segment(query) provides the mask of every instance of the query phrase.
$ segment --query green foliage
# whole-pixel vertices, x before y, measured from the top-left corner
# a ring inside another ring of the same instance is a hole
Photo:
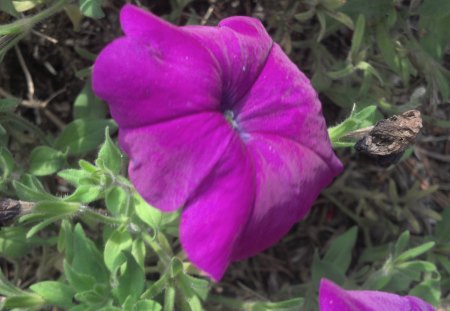
[[[318,286],[321,278],[328,278],[349,289],[381,290],[418,296],[437,306],[447,303],[443,295],[450,290],[450,207],[441,213],[417,204],[439,190],[437,184],[424,188],[418,182],[403,190],[391,175],[387,177],[383,191],[352,187],[355,183],[368,184],[366,176],[346,172],[324,194],[355,227],[328,230],[327,243],[310,257],[310,282],[281,289],[279,294],[269,293],[277,303],[261,298],[244,300],[238,297],[216,296],[209,281],[205,280],[181,253],[178,238],[179,212],[164,214],[144,201],[124,175],[126,160],[113,138],[118,126],[109,118],[105,104],[93,94],[90,77],[92,65],[74,72],[85,84],[73,103],[72,120],[60,131],[45,131],[20,115],[24,110],[23,100],[10,95],[0,99],[0,190],[3,196],[31,202],[34,207],[30,213],[23,215],[15,226],[0,228],[0,254],[8,263],[2,269],[11,267],[14,277],[8,280],[0,270],[0,309],[34,310],[52,307],[70,310],[190,311],[207,310],[317,310]],[[450,74],[445,65],[450,38],[450,2],[430,0],[416,1],[366,0],[264,1],[258,2],[264,14],[264,21],[274,38],[311,79],[324,104],[330,102],[341,108],[336,120],[344,120],[328,130],[334,147],[348,147],[354,145],[355,131],[371,126],[385,115],[417,108],[430,113],[443,106],[450,96]],[[0,11],[9,14],[11,22],[0,26],[0,61],[11,48],[28,35],[33,27],[64,9],[77,32],[83,18],[102,18],[104,14],[101,0],[12,1],[0,0]],[[170,0],[171,11],[165,18],[176,23],[213,23],[214,16],[226,16],[228,12],[217,12],[222,6],[214,6],[215,14],[196,10],[204,6],[193,0]],[[40,255],[35,278],[22,280],[16,277],[21,258],[33,257],[33,251]],[[436,126],[450,128],[450,122],[425,112],[424,120]],[[75,52],[85,61],[93,62],[96,55],[76,45]],[[224,1],[223,7],[233,7],[234,2]],[[371,231],[374,222],[381,229]]]

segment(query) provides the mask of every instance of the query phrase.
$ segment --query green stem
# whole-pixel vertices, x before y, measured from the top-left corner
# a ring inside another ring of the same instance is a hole
[[[0,26],[0,35],[6,35],[24,32],[29,30],[36,24],[58,12],[61,9],[67,4],[68,0],[58,0],[52,5],[46,9],[40,12],[33,16],[20,19],[16,21],[9,24],[3,25]]]
[[[159,244],[157,240],[151,237],[148,234],[144,233],[142,235],[143,240],[151,247],[163,263],[166,268],[170,263],[171,259],[171,258],[163,249]]]
[[[124,222],[126,221],[117,219],[98,213],[91,209],[87,207],[84,207],[81,211],[84,216],[86,216],[91,219],[94,220],[110,225],[121,225],[126,223]]]

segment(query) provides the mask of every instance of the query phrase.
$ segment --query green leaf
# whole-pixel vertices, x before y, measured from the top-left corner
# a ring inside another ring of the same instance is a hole
[[[395,242],[394,254],[394,258],[395,258],[404,250],[408,243],[410,238],[410,232],[408,231],[404,231],[398,239],[396,243]]]
[[[123,251],[130,251],[132,244],[132,238],[130,234],[125,227],[119,227],[114,231],[106,242],[104,252],[104,256],[103,256],[106,267],[111,271],[115,271],[118,264],[122,264],[117,259],[121,256]]]
[[[65,202],[77,202],[86,204],[94,201],[99,199],[103,196],[104,190],[103,186],[80,185],[71,195],[65,198],[64,199]]]
[[[104,14],[101,7],[101,0],[79,0],[80,5],[80,9],[83,15],[96,19],[104,17]]]
[[[109,282],[109,274],[103,264],[102,256],[92,241],[87,238],[80,224],[76,224],[73,236],[73,246],[71,247],[73,250],[73,257],[66,256],[66,259],[71,260],[70,264],[75,271],[82,274],[89,275],[95,278],[97,284]]]
[[[328,133],[334,147],[339,145],[341,138],[347,134],[353,131],[363,128],[368,127],[374,123],[376,118],[376,106],[369,106],[357,112],[353,113],[345,120],[341,123],[336,126],[332,127],[328,129]],[[351,142],[350,145],[354,145],[354,142]]]
[[[442,220],[436,225],[435,236],[441,241],[449,241],[450,239],[450,207],[449,205],[442,213]]]
[[[18,196],[21,200],[30,201],[40,201],[45,200],[52,201],[59,200],[59,198],[55,197],[48,193],[47,193],[42,184],[34,175],[26,174],[22,176],[21,181],[13,181],[13,186],[15,189]]]
[[[208,281],[204,279],[196,278],[187,274],[184,273],[179,276],[179,280],[184,283],[184,286],[188,286],[201,300],[205,301],[209,293],[210,285]]]
[[[16,98],[3,98],[5,99],[0,99],[0,112],[6,112],[14,110],[20,103],[20,99]],[[6,0],[7,1],[9,0]]]
[[[15,165],[14,159],[8,149],[2,146],[0,146],[0,170],[3,178],[5,179],[13,172]]]
[[[412,289],[408,294],[413,296],[418,297],[430,303],[435,306],[440,305],[441,303],[441,285],[439,280],[433,279],[428,279],[419,284]]]
[[[114,131],[118,128],[113,120],[101,120],[79,119],[70,123],[63,131],[55,141],[55,147],[62,151],[68,150],[68,155],[81,155],[97,148],[104,139],[105,128],[110,127]]]
[[[348,27],[348,28],[352,30],[354,29],[354,25],[352,20],[349,16],[342,12],[336,11],[338,12],[328,11],[327,9],[326,14],[332,18]]]
[[[315,7],[312,8],[304,12],[298,13],[294,15],[294,18],[299,21],[301,22],[305,22],[309,20],[314,17],[315,13]]]
[[[92,88],[92,83],[90,79],[87,79],[83,88],[75,100],[73,110],[73,119],[104,119],[107,114],[107,108],[105,104],[98,98],[94,95]]]
[[[85,291],[92,290],[96,282],[96,280],[91,276],[76,272],[67,261],[64,261],[64,274],[67,280],[73,288],[75,288],[77,292],[81,292]]]
[[[142,294],[144,287],[145,279],[145,275],[144,271],[129,252],[122,252],[126,257],[126,268],[124,272],[118,279],[119,283],[117,289],[117,293],[120,301],[122,304],[129,295],[135,300]]]
[[[0,146],[2,147],[6,147],[8,140],[8,134],[3,126],[0,125]]]
[[[109,132],[109,128],[105,128],[105,141],[100,150],[96,162],[97,166],[101,167],[105,167],[112,171],[115,174],[119,174],[122,166],[122,154],[118,148],[113,142],[110,137]]]
[[[2,11],[15,17],[18,17],[18,13],[15,8],[12,2],[12,0],[1,0],[0,3],[0,11]]]
[[[46,303],[45,300],[38,295],[36,294],[26,294],[22,295],[19,295],[5,298],[5,302],[4,306],[7,310],[9,309],[10,310],[16,308],[27,308],[38,309],[44,305]]]
[[[85,170],[79,169],[67,169],[57,173],[57,175],[68,182],[72,185],[77,187],[81,185],[81,180],[86,179],[91,177],[92,173],[86,172]]]
[[[160,294],[165,288],[168,282],[169,282],[169,278],[168,273],[164,273],[161,277],[148,288],[141,296],[141,298],[145,299],[146,298],[153,298]]]
[[[352,60],[355,60],[356,56],[360,49],[362,41],[363,41],[365,29],[365,23],[366,23],[364,15],[360,14],[358,17],[356,24],[355,30],[354,30],[352,38],[352,42],[350,51],[350,55]]]
[[[384,23],[379,23],[376,28],[376,38],[378,47],[383,57],[383,59],[390,68],[395,72],[401,75],[401,70],[399,62],[399,59],[395,50],[394,41],[391,37]]]
[[[425,253],[429,250],[435,246],[435,242],[428,242],[414,248],[408,250],[399,255],[395,260],[399,263],[419,256]]]
[[[302,307],[304,303],[304,299],[302,298],[296,298],[292,299],[278,302],[262,302],[254,303],[251,309],[249,310],[256,311],[295,311],[302,310]]]
[[[142,197],[136,192],[133,196],[136,214],[140,219],[154,230],[157,231],[160,226],[162,218],[162,212],[146,203]]]
[[[132,311],[160,311],[162,308],[160,304],[154,301],[150,300],[141,300],[137,302],[136,303],[133,307]]]
[[[72,216],[77,213],[80,209],[80,204],[76,203],[71,203],[60,201],[41,201],[36,204],[33,211],[37,213],[42,213],[49,216]]]
[[[65,162],[65,157],[63,153],[59,151],[49,147],[45,146],[38,146],[31,152],[30,157],[30,163],[29,172],[34,175],[39,176],[43,176],[52,174],[59,170],[63,166]]]
[[[418,261],[411,261],[398,264],[396,266],[397,269],[406,271],[412,274],[413,275],[415,271],[416,272],[420,273],[425,272],[436,272],[437,270],[436,266],[432,263],[431,262],[416,260]]]
[[[146,247],[144,241],[141,239],[135,239],[137,240],[133,240],[131,253],[134,257],[136,261],[141,267],[143,270],[145,265]]]
[[[129,193],[121,187],[117,186],[113,186],[107,193],[105,197],[105,201],[107,209],[111,212],[111,214],[116,216],[125,215],[128,213],[128,208],[130,204],[131,199]]]
[[[347,231],[331,242],[330,248],[328,250],[323,259],[324,260],[332,263],[339,272],[345,274],[351,262],[352,256],[352,251],[356,241],[358,231],[357,227],[353,227]]]
[[[18,225],[17,227],[4,227],[0,228],[0,257],[4,256],[8,258],[15,258],[23,256],[28,253],[33,245],[32,241],[26,238],[27,229]]]
[[[345,274],[338,270],[336,268],[334,264],[325,260],[321,260],[317,252],[314,256],[312,267],[312,280],[315,287],[319,287],[320,279],[327,278],[338,284],[342,284],[345,279]]]
[[[36,283],[30,286],[31,290],[41,296],[47,303],[58,306],[64,308],[68,308],[73,306],[72,299],[75,293],[75,290],[69,286],[63,283],[55,281],[46,281],[42,282]]]
[[[165,290],[164,299],[164,311],[172,311],[174,310],[175,300],[175,293],[176,295],[175,287],[172,285],[168,285]]]

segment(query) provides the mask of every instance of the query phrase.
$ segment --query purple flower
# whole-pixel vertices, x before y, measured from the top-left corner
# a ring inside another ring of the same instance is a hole
[[[304,217],[321,190],[343,169],[332,150],[318,98],[309,81],[271,39],[259,21],[248,17],[233,17],[222,20],[218,27],[196,26],[177,27],[143,10],[127,4],[121,11],[120,19],[125,36],[114,41],[101,52],[94,66],[93,85],[96,94],[109,104],[111,113],[120,128],[119,143],[130,159],[129,176],[135,187],[147,202],[163,211],[173,211],[183,206],[180,228],[180,241],[190,260],[216,280],[220,279],[230,262],[251,256],[274,244],[298,221]]]
[[[320,305],[320,311],[406,311],[436,311],[431,305],[416,297],[412,296],[401,296],[385,292],[377,291],[371,291],[351,290],[347,291],[341,288],[337,285],[326,279],[322,279],[320,285],[319,301]]]

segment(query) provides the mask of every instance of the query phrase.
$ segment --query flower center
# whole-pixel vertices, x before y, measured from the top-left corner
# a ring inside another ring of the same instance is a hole
[[[231,124],[232,128],[237,129],[238,125],[234,118],[234,112],[230,110],[225,110],[224,113],[225,119]]]

